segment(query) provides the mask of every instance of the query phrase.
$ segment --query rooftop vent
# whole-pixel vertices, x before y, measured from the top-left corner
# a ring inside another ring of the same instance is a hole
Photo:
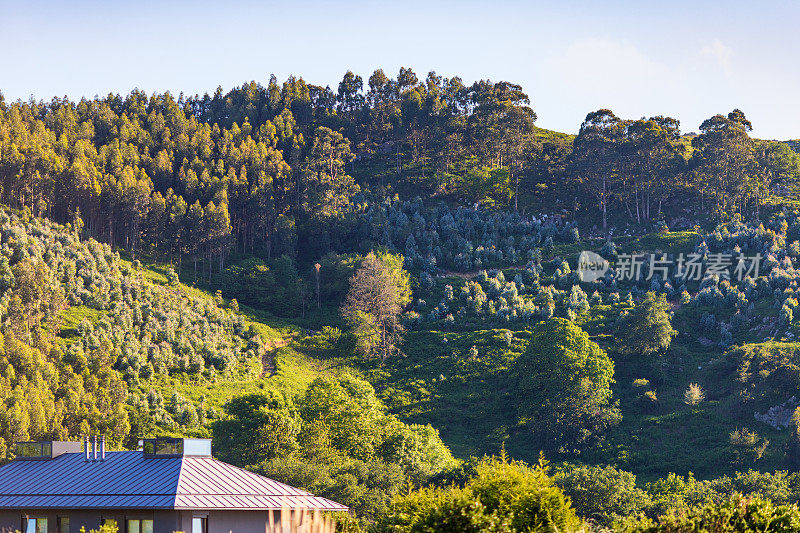
[[[211,439],[184,438],[164,437],[159,437],[155,438],[142,440],[142,451],[145,457],[170,457],[193,456],[211,456]]]
[[[40,441],[36,442],[19,442],[16,446],[16,460],[47,460],[52,459],[66,453],[81,453],[81,442],[53,441]]]

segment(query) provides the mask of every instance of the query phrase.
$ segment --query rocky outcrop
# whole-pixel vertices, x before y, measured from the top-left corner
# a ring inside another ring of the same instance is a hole
[[[755,420],[765,423],[776,429],[782,429],[789,426],[793,414],[798,405],[797,397],[793,396],[782,404],[771,407],[764,413],[755,412],[754,415]]]

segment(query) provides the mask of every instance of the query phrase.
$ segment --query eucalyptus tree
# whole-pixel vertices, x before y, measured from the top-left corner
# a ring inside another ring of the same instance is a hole
[[[660,217],[662,204],[670,192],[675,191],[675,182],[681,170],[683,159],[680,155],[679,133],[679,121],[670,117],[660,116],[626,122],[620,149],[621,180],[624,185],[622,192],[626,207],[631,217],[639,221]],[[654,200],[658,202],[658,211],[655,217],[651,217],[651,206]],[[629,207],[632,199],[634,208]]]
[[[726,116],[716,115],[704,121],[700,127],[701,134],[692,140],[693,149],[692,164],[701,191],[709,190],[713,196],[716,208],[722,214],[731,209],[742,212],[748,200],[755,199],[757,203],[763,192],[763,183],[759,178],[759,171],[756,158],[755,144],[749,133],[752,129],[751,123],[740,110],[736,109]]]
[[[610,109],[600,109],[587,115],[574,142],[571,167],[584,192],[594,197],[602,217],[602,228],[607,229],[607,217],[610,199],[617,189],[619,165],[618,152],[625,125]]]

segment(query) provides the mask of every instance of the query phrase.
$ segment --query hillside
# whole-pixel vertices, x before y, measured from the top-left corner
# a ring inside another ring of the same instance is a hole
[[[79,238],[73,228],[5,209],[2,215],[4,360],[3,442],[51,436],[74,437],[86,432],[105,432],[119,446],[156,433],[210,435],[220,422],[245,415],[228,402],[249,394],[300,398],[317,377],[356,375],[372,383],[378,394],[371,402],[400,421],[438,428],[444,442],[460,457],[495,453],[503,446],[515,457],[533,462],[544,447],[551,459],[611,466],[636,474],[643,484],[674,473],[714,479],[708,487],[720,487],[720,476],[752,468],[767,472],[784,468],[790,432],[756,420],[753,415],[784,404],[788,410],[796,390],[797,325],[794,317],[800,219],[796,213],[779,214],[764,228],[729,223],[710,233],[666,232],[618,240],[619,245],[581,239],[577,231],[516,217],[500,218],[489,212],[428,211],[412,204],[387,205],[387,220],[424,219],[425,234],[411,225],[389,226],[389,241],[405,242],[414,300],[403,316],[408,329],[401,357],[381,362],[357,357],[347,331],[327,326],[316,334],[270,314],[270,299],[256,309],[180,282],[172,268],[123,259],[107,245]],[[612,356],[615,382],[610,390],[622,417],[578,448],[553,446],[532,438],[530,422],[521,417],[516,367],[536,336],[534,325],[552,315],[568,317]],[[736,284],[714,278],[684,285],[674,277],[633,283],[608,277],[591,284],[581,283],[574,271],[577,249],[591,249],[607,256],[647,249],[672,254],[741,252],[766,254],[759,277]],[[615,342],[621,317],[635,310],[649,289],[668,297],[677,335],[667,351],[650,357],[623,355]],[[474,232],[469,256],[433,255],[408,244],[442,232],[456,240],[440,249],[458,249],[459,232],[447,229],[492,227],[504,236],[507,251]],[[324,264],[338,275],[325,279],[326,305],[297,322],[330,320],[344,328],[331,309],[346,290],[346,280],[359,263],[358,256],[329,256]],[[266,459],[261,471],[345,500],[341,485],[321,484],[301,472],[303,459],[290,470]],[[688,406],[683,395],[691,382],[701,385],[706,400]],[[356,482],[383,499],[392,494],[364,479]],[[226,276],[242,275],[249,260],[233,261]],[[369,515],[382,507],[374,502],[357,504]],[[427,256],[441,266],[433,276],[422,258]],[[340,477],[355,464],[346,463],[331,474]],[[186,281],[194,281],[191,267],[182,270]],[[232,447],[219,452],[237,461]],[[228,285],[237,297],[249,291]],[[434,224],[426,222],[434,214],[442,219]],[[346,461],[364,461],[358,453]]]
[[[0,102],[0,350],[0,458],[11,459],[19,441],[103,433],[114,448],[134,448],[140,438],[165,434],[212,437],[217,457],[349,505],[357,514],[341,527],[371,530],[408,516],[397,510],[461,497],[508,474],[518,483],[532,483],[580,514],[606,527],[621,516],[657,516],[705,502],[720,503],[737,492],[785,503],[800,502],[800,306],[797,292],[800,279],[800,157],[787,144],[750,138],[752,125],[741,110],[711,116],[691,135],[670,117],[626,119],[604,109],[589,112],[575,136],[542,129],[521,86],[505,81],[472,84],[402,69],[395,80],[376,70],[366,91],[357,75],[348,71],[337,93],[295,77],[192,97],[140,93],[71,102]],[[599,255],[604,272],[586,271],[586,251]]]
[[[296,328],[278,326],[274,328],[239,313],[234,304],[179,283],[173,271],[145,268],[137,261],[125,261],[107,245],[92,241],[80,241],[73,229],[5,210],[1,212],[3,285],[2,312],[4,326],[6,382],[4,412],[15,413],[15,430],[5,425],[2,438],[7,442],[55,436],[75,438],[89,431],[106,431],[114,444],[135,443],[152,424],[161,431],[208,435],[207,422],[217,418],[230,390],[262,389],[262,359],[274,358],[277,372],[268,385],[276,390],[293,390],[305,387],[322,370],[289,349],[272,349],[298,333]],[[136,415],[134,423],[146,426],[131,428],[121,407]],[[50,420],[39,420],[39,408],[56,416]],[[110,409],[118,419],[110,427],[105,409]],[[88,387],[85,399],[71,395]],[[26,382],[37,389],[20,394]],[[112,393],[112,406],[102,403]],[[77,401],[85,404],[76,409],[70,403]]]

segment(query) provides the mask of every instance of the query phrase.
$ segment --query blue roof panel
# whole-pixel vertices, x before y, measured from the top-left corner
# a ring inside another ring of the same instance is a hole
[[[280,509],[284,501],[291,507],[301,506],[313,509],[348,510],[345,506],[279,482],[210,458],[196,456],[158,457],[146,456],[140,451],[106,452],[106,460],[86,461],[82,453],[67,453],[49,460],[16,460],[0,468],[0,508],[76,508],[97,509],[102,508],[193,509]]]

